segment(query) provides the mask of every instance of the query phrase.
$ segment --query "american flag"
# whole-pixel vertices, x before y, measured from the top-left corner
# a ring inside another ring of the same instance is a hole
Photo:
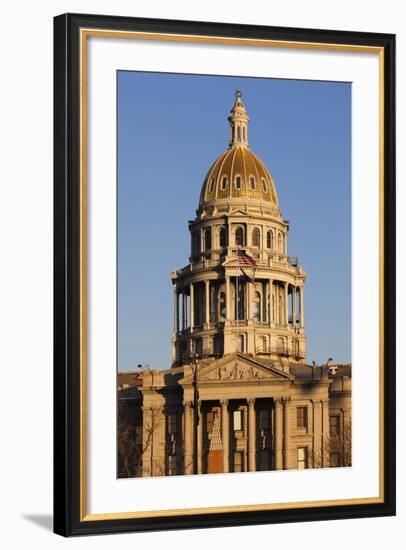
[[[255,269],[257,266],[255,259],[247,254],[245,251],[237,249],[237,259],[240,266],[247,266],[251,267]]]

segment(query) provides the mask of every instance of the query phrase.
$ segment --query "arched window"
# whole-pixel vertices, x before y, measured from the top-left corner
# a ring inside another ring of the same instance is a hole
[[[268,192],[268,188],[266,180],[263,177],[262,182],[263,191],[266,193]]]
[[[236,189],[241,189],[241,176],[237,175],[239,176],[236,176],[235,181],[235,185]]]
[[[240,141],[241,141],[241,130],[239,126],[238,125],[237,132],[237,140]]]
[[[260,247],[260,232],[258,228],[254,228],[252,232],[252,246],[258,248]]]
[[[239,349],[238,351],[241,351],[239,352],[244,353],[245,349],[245,337],[242,333],[239,337],[238,345]]]
[[[254,176],[250,176],[250,184],[251,190],[255,190],[255,180]]]
[[[244,125],[243,130],[243,138],[245,141],[246,137],[246,129]]]
[[[235,236],[235,242],[236,246],[244,246],[244,233],[243,228],[239,227],[236,229]]]
[[[253,318],[256,322],[261,320],[261,296],[259,292],[255,292],[254,296],[253,305]]]
[[[223,176],[221,182],[221,190],[226,190],[227,186],[227,176]]]
[[[226,319],[226,297],[224,292],[220,292],[219,297],[219,318],[222,322],[223,321]]]
[[[227,236],[226,229],[225,227],[221,227],[219,236],[220,246],[220,247],[224,247],[227,246]]]
[[[209,186],[209,192],[211,193],[213,191],[214,185],[214,178],[211,178]]]
[[[272,249],[273,247],[273,232],[270,230],[268,230],[267,233],[267,247],[268,249]]]
[[[205,251],[207,251],[211,250],[212,246],[211,231],[210,227],[205,230],[204,238],[205,236]]]

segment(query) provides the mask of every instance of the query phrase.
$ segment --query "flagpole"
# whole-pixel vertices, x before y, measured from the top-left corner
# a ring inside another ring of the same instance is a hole
[[[238,351],[239,341],[239,275],[237,275],[236,286],[236,330],[237,334],[236,339],[236,351]]]

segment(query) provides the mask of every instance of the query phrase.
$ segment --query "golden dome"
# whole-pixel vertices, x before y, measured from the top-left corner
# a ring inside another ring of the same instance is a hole
[[[200,200],[200,205],[223,199],[251,199],[264,201],[278,207],[278,201],[272,177],[260,159],[247,147],[232,146],[216,160],[210,169],[205,179],[202,189]]]
[[[212,165],[204,181],[200,198],[200,206],[222,199],[251,199],[263,201],[278,208],[278,200],[272,177],[263,163],[248,147],[248,125],[249,119],[241,98],[241,92],[237,91],[235,101],[228,118],[230,125],[230,138],[229,147]]]

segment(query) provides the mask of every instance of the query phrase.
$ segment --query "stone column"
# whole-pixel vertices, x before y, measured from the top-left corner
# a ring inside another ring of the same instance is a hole
[[[283,470],[282,441],[283,430],[282,407],[282,402],[280,398],[274,399],[275,407],[275,433],[274,437],[275,445],[275,470]]]
[[[251,318],[251,299],[252,295],[251,288],[251,283],[247,282],[244,283],[244,287],[246,298],[246,319],[248,322]]]
[[[291,444],[290,446],[291,434],[291,416],[290,397],[286,397],[283,402],[284,410],[284,454],[283,452],[284,458],[284,469],[288,469],[291,468],[291,461],[290,452]]]
[[[289,308],[288,293],[288,289],[289,285],[286,281],[285,286],[285,322],[284,324],[288,325],[289,321]]]
[[[329,436],[329,404],[328,400],[322,400],[322,445],[323,465],[324,469],[329,466],[329,452],[328,448]]]
[[[221,403],[222,432],[223,454],[223,469],[224,473],[229,473],[229,419],[228,404],[228,400],[222,400]]]
[[[229,321],[231,320],[231,289],[230,276],[226,276],[226,320]]]
[[[269,323],[269,325],[271,328],[274,322],[274,321],[272,313],[272,304],[273,284],[273,280],[271,279],[269,279],[269,304],[268,313],[269,317],[268,321]]]
[[[179,331],[179,296],[178,289],[174,284],[173,288],[174,304],[174,326],[173,330],[176,335]]]
[[[187,326],[187,320],[188,322],[187,315],[187,299],[186,288],[182,289],[182,330],[186,332]]]
[[[299,287],[300,307],[300,328],[303,329],[304,327],[304,291],[303,287]]]
[[[296,296],[297,288],[298,287],[294,286],[292,288],[292,313],[293,321],[292,325],[295,330],[296,328]]]
[[[210,323],[210,281],[206,279],[205,284],[205,321],[208,326]]]
[[[184,404],[184,474],[193,474],[193,440],[191,406],[192,405],[191,401],[185,401]]]
[[[198,473],[201,475],[202,471],[203,443],[203,425],[202,406],[202,402],[198,400],[198,413],[199,417],[198,430]]]
[[[190,283],[190,331],[193,332],[194,322],[194,284],[192,283]]]
[[[256,433],[255,410],[255,399],[247,399],[248,405],[248,472],[256,471]]]
[[[323,462],[321,442],[322,422],[322,405],[320,401],[314,401],[313,404],[313,456],[313,462],[312,466],[316,468],[322,466]]]

